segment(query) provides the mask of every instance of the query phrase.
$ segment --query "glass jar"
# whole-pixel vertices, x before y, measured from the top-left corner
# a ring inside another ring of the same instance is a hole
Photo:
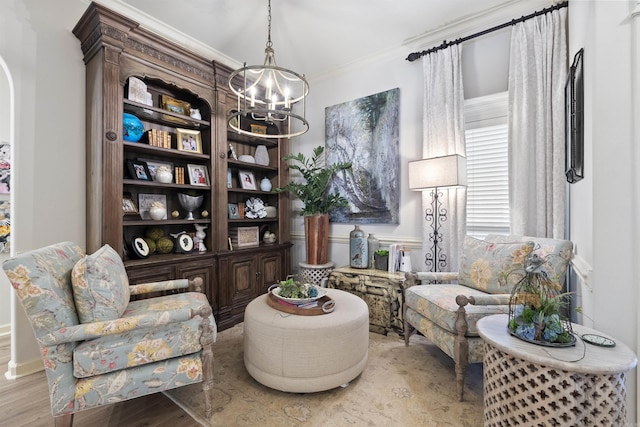
[[[375,252],[379,249],[380,245],[379,241],[373,234],[369,234],[368,239],[367,237],[368,249],[368,267],[372,269],[374,268],[374,256]]]

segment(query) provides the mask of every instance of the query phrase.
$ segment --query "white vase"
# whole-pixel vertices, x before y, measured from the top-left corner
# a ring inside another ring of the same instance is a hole
[[[260,189],[263,191],[271,191],[272,187],[270,180],[266,177],[262,179],[260,183]]]
[[[173,175],[169,168],[164,166],[161,166],[157,169],[155,177],[157,182],[164,183],[171,183],[173,179]]]
[[[262,145],[258,145],[256,148],[255,155],[254,154],[256,164],[268,166],[270,162],[270,160],[268,152],[266,146]]]
[[[152,219],[157,220],[161,220],[166,218],[166,208],[162,207],[158,207],[152,206],[149,210],[149,214]]]

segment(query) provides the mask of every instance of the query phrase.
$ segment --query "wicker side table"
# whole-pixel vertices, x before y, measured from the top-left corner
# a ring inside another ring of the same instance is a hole
[[[600,347],[585,343],[579,339],[575,347],[564,348],[546,347],[528,343],[512,336],[507,331],[508,315],[496,315],[482,318],[477,324],[479,333],[483,340],[484,356],[484,412],[485,426],[502,426],[525,425],[548,426],[582,425],[589,426],[618,426],[627,424],[625,373],[637,365],[636,355],[620,341],[616,341],[616,346],[611,348]],[[578,337],[586,333],[603,334],[580,325],[572,324],[573,331]]]

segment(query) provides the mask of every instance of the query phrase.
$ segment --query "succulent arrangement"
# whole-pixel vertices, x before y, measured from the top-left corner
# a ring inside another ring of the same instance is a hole
[[[297,299],[312,298],[318,296],[318,290],[315,286],[311,286],[307,284],[302,284],[296,281],[290,276],[287,280],[281,281],[279,287],[280,287],[279,296],[286,298],[299,298]]]

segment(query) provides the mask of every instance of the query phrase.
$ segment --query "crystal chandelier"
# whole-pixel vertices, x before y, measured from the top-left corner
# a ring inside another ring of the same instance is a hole
[[[239,133],[265,138],[289,138],[301,135],[308,131],[309,125],[306,119],[306,99],[309,89],[308,83],[303,75],[277,65],[271,39],[271,0],[268,4],[268,39],[266,44],[264,64],[248,66],[244,64],[243,68],[233,71],[229,77],[229,87],[237,97],[237,110],[231,111],[227,118],[229,126]],[[250,123],[263,122],[268,125],[266,133],[259,130]],[[302,115],[296,114],[293,107],[302,102]],[[276,128],[278,133],[273,133]]]

